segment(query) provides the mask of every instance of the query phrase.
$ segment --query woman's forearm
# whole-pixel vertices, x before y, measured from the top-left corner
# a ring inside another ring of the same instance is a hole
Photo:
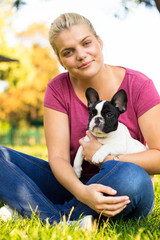
[[[123,154],[119,155],[119,160],[122,161],[127,162],[131,162],[136,164],[143,168],[147,173],[151,175],[160,174],[160,151],[158,150],[151,149],[143,152],[131,154]],[[113,159],[114,156],[110,156],[112,155],[108,156],[107,156],[105,161],[107,161]]]
[[[54,159],[49,161],[50,162],[50,166],[54,174],[54,175],[61,184],[70,192],[79,200],[80,200],[81,196],[83,190],[85,185],[78,179],[73,169],[73,168],[69,162],[59,157],[58,157]]]

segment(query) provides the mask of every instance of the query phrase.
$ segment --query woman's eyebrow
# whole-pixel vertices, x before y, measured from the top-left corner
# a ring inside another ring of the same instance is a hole
[[[82,42],[86,40],[88,38],[92,36],[90,35],[89,35],[85,37],[80,41]]]

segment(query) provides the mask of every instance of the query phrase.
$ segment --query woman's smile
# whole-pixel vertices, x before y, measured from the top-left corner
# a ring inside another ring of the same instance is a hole
[[[92,64],[94,60],[92,60],[87,62],[86,62],[82,64],[79,66],[78,65],[78,69],[85,69],[89,67],[90,65],[91,67],[91,63]]]

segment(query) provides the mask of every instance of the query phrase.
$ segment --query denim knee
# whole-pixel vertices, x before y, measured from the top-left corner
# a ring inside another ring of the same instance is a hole
[[[145,170],[138,166],[138,165],[130,163],[125,163],[127,164],[124,164],[127,171],[126,178],[126,183],[124,189],[121,188],[123,187],[121,184],[120,195],[127,194],[125,195],[129,196],[131,202],[123,212],[123,216],[124,215],[128,218],[134,217],[138,218],[141,217],[145,217],[149,214],[150,214],[154,206],[154,191],[152,182],[150,177]]]
[[[123,168],[122,174],[124,178],[123,181],[121,176],[121,194],[125,191],[127,196],[133,197],[140,194],[142,195],[143,194],[146,192],[146,194],[151,193],[152,195],[153,191],[153,188],[152,183],[150,177],[145,170],[138,166],[138,165],[132,163],[128,163],[122,163],[121,168]]]
[[[128,196],[131,202],[124,210],[120,215],[133,217],[137,217],[138,218],[143,216],[143,217],[147,216],[153,207],[154,199],[154,192],[152,182],[149,175],[148,175],[146,171],[137,165],[129,162],[110,161],[103,164],[100,171],[101,177],[100,181],[97,181],[100,183],[111,187],[117,191],[117,196],[124,196],[124,195]]]
[[[145,189],[145,191],[152,191],[153,189],[152,183],[150,177],[144,169],[133,163],[127,162],[109,161],[110,163],[107,162],[103,164],[101,171],[103,172],[103,177],[106,176],[106,184],[108,183],[109,186],[115,188],[113,189],[117,190],[117,195],[123,195],[134,196],[138,194]]]

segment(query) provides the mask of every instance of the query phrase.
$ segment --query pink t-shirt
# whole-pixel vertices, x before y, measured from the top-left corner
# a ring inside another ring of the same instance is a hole
[[[45,95],[44,102],[44,106],[64,113],[68,115],[70,124],[70,150],[71,162],[72,166],[79,144],[79,139],[85,136],[88,124],[88,109],[86,105],[78,98],[73,89],[70,81],[68,72],[61,74],[57,76],[48,83]],[[160,103],[160,97],[153,83],[150,79],[140,72],[125,68],[126,72],[122,83],[119,89],[123,89],[126,91],[128,98],[127,111],[119,116],[119,121],[125,124],[128,128],[132,137],[144,143],[144,139],[139,128],[137,119],[144,113],[151,108],[156,105]],[[83,168],[82,177],[88,179],[98,172],[98,167],[91,165],[85,161],[83,163]]]

